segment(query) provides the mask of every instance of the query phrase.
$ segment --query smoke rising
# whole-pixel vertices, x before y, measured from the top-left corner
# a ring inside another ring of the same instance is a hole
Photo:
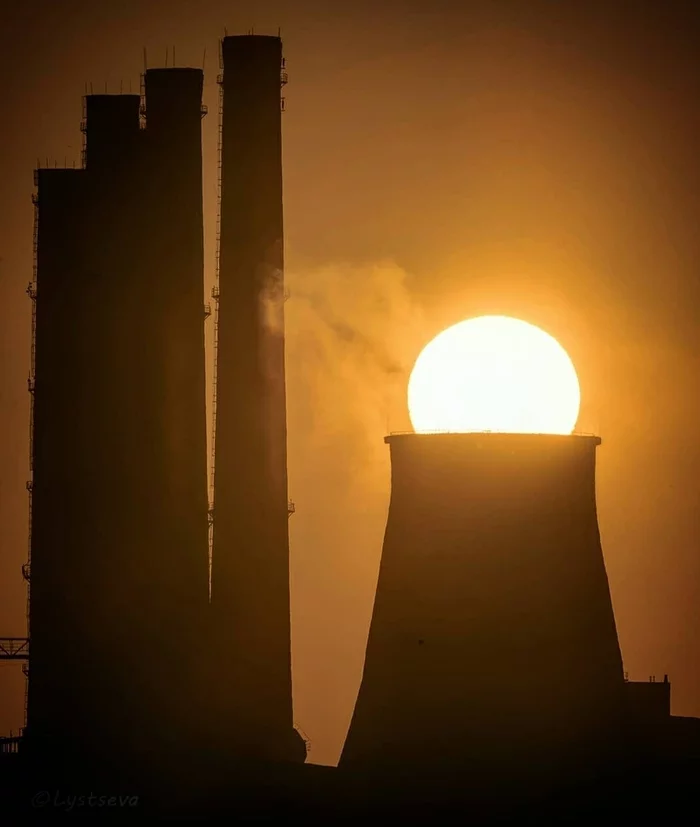
[[[389,262],[367,267],[331,265],[312,270],[286,273],[290,299],[285,303],[289,469],[289,492],[298,509],[290,522],[292,597],[292,624],[296,710],[297,722],[307,731],[312,743],[311,760],[321,763],[337,762],[359,683],[377,576],[390,490],[389,450],[382,440],[388,431],[410,429],[406,403],[406,385],[414,360],[428,339],[423,311],[408,291],[406,272]],[[314,596],[302,603],[300,594]]]
[[[401,430],[409,427],[405,402],[405,387],[414,361],[425,342],[423,313],[408,291],[406,273],[391,262],[364,268],[338,264],[288,276],[289,300],[286,304],[287,372],[291,440],[295,430],[318,446],[329,448],[332,442],[340,449],[340,440],[349,440],[356,450],[379,444],[384,455],[382,438],[387,430]],[[295,422],[295,413],[303,411],[303,415]]]
[[[260,309],[262,325],[273,335],[282,335],[284,331],[284,312],[283,305],[285,300],[283,271],[277,268],[266,267],[262,268],[259,277],[263,285],[260,298],[261,305]]]

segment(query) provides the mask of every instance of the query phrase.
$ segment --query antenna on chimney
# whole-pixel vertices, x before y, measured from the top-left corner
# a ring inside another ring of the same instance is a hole
[[[167,69],[168,61],[168,54],[169,50],[167,46],[166,48],[165,61],[165,66]]]
[[[145,46],[143,48],[144,72],[147,70],[147,50]]]
[[[202,63],[202,68],[204,71],[206,59],[206,46],[204,49]]]

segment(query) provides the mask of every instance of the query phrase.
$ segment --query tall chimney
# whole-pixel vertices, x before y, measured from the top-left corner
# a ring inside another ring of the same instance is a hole
[[[487,778],[521,777],[530,769],[542,767],[549,778],[561,768],[584,768],[603,753],[620,714],[624,688],[623,669],[597,523],[595,488],[596,437],[473,433],[391,436],[392,490],[378,583],[360,691],[340,764],[379,772],[439,777],[448,771]]]
[[[170,747],[177,741],[184,749],[198,740],[206,705],[202,641],[206,634],[205,620],[209,604],[208,494],[207,485],[202,159],[203,73],[200,68],[149,68],[144,75],[146,125],[141,193],[146,213],[140,232],[138,271],[142,280],[141,297],[148,303],[141,366],[148,367],[141,390],[147,415],[142,423],[142,453],[148,460],[150,476],[142,481],[143,499],[149,504],[151,547],[142,566],[147,567],[150,603],[146,620],[158,661],[158,674],[151,683],[151,704],[158,709],[158,733]]]
[[[86,719],[85,670],[80,663],[86,649],[83,619],[89,582],[86,559],[85,500],[91,489],[85,452],[81,450],[89,415],[83,377],[95,368],[83,326],[85,269],[82,252],[85,214],[85,174],[84,170],[40,169],[34,174],[37,187],[35,229],[36,280],[31,293],[36,302],[35,370],[29,386],[34,396],[32,408],[32,479],[28,486],[31,500],[30,553],[31,562],[29,631],[31,638],[31,669],[29,674],[27,735],[29,743],[40,750],[55,749],[73,733],[80,732]]]
[[[210,659],[202,653],[208,607],[208,553],[201,159],[202,71],[195,69],[153,69],[145,74],[147,129],[142,129],[140,96],[88,96],[85,100],[85,170],[38,170],[36,245],[36,349],[34,389],[30,621],[31,651],[28,702],[28,743],[37,752],[73,752],[90,764],[97,760],[133,767],[136,760],[162,765],[164,758],[199,739],[207,686],[201,674]]]
[[[219,292],[219,331],[217,361],[217,406],[211,613],[218,654],[217,673],[211,683],[218,695],[217,720],[221,737],[251,758],[304,761],[305,746],[294,730],[292,715],[284,335],[283,230],[281,127],[282,42],[277,36],[231,36],[223,39],[223,98]]]
[[[138,587],[147,545],[140,542],[145,518],[138,483],[145,474],[137,437],[144,417],[132,386],[139,371],[134,356],[142,345],[135,302],[133,227],[139,223],[140,212],[135,165],[139,152],[139,96],[88,96],[84,100],[85,170],[38,170],[37,178],[35,403],[33,411],[33,469],[30,602],[31,657],[28,688],[27,733],[31,750],[114,758],[148,718],[140,709],[141,671],[145,658],[133,659],[132,640],[143,632],[142,593]]]

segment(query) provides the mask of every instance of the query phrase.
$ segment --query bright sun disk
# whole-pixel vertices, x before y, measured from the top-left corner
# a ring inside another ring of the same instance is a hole
[[[411,421],[416,432],[458,432],[491,431],[496,432],[570,434],[576,425],[580,406],[580,389],[575,368],[567,353],[553,337],[527,322],[504,316],[483,316],[461,322],[443,331],[424,348],[415,364],[408,383],[408,404]]]

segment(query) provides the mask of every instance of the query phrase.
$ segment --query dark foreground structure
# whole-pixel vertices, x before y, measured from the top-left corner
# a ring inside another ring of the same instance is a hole
[[[194,720],[202,719],[202,698],[190,678],[197,673],[196,644],[202,637],[208,600],[208,567],[201,156],[202,71],[189,69],[146,71],[144,111],[139,95],[88,95],[86,101],[84,169],[39,169],[37,179],[35,372],[30,381],[33,395],[29,630],[30,654],[26,747],[42,755],[87,751],[111,759],[142,754],[144,737],[167,748],[175,731],[183,741],[194,736]]]
[[[307,824],[356,824],[378,819],[418,825],[440,823],[458,817],[471,824],[573,823],[602,818],[683,824],[697,802],[700,767],[700,720],[671,717],[669,680],[634,683],[624,676],[597,524],[595,492],[595,457],[599,440],[593,437],[483,434],[411,435],[388,436],[392,457],[392,493],[363,679],[340,766],[328,768],[248,757],[244,760],[207,739],[165,772],[149,777],[125,764],[99,768],[51,766],[38,773],[22,753],[6,757],[5,783],[12,786],[19,813],[30,812],[37,791],[52,790],[50,814],[62,814],[71,806],[67,797],[90,789],[126,802],[111,815],[195,816],[208,822],[269,823],[298,819]]]
[[[201,144],[203,72],[195,68],[149,69],[144,76],[144,95],[87,95],[84,168],[38,170],[33,361],[29,386],[33,400],[30,565],[30,639],[0,643],[0,657],[29,657],[28,720],[21,738],[0,740],[0,823],[25,824],[33,817],[192,817],[217,823],[353,824],[398,819],[405,824],[536,819],[556,823],[601,817],[673,819],[693,806],[699,769],[700,721],[671,717],[669,682],[631,683],[625,680],[597,524],[595,493],[596,438],[490,434],[400,435],[387,438],[392,456],[391,502],[363,679],[340,768],[305,766],[306,746],[294,729],[292,713],[285,390],[283,242],[280,86],[286,82],[280,38],[248,35],[223,40],[220,206],[214,508],[207,503],[206,469]],[[208,523],[214,526],[209,572]]]
[[[391,436],[392,491],[362,684],[339,767],[361,785],[369,809],[379,800],[403,807],[433,807],[439,802],[482,804],[487,812],[506,803],[538,798],[543,803],[565,790],[584,785],[592,796],[601,779],[616,779],[617,790],[661,756],[688,758],[676,739],[683,733],[699,747],[697,722],[670,718],[670,684],[626,682],[598,529],[595,488],[596,437],[473,433],[469,434],[408,434]]]

